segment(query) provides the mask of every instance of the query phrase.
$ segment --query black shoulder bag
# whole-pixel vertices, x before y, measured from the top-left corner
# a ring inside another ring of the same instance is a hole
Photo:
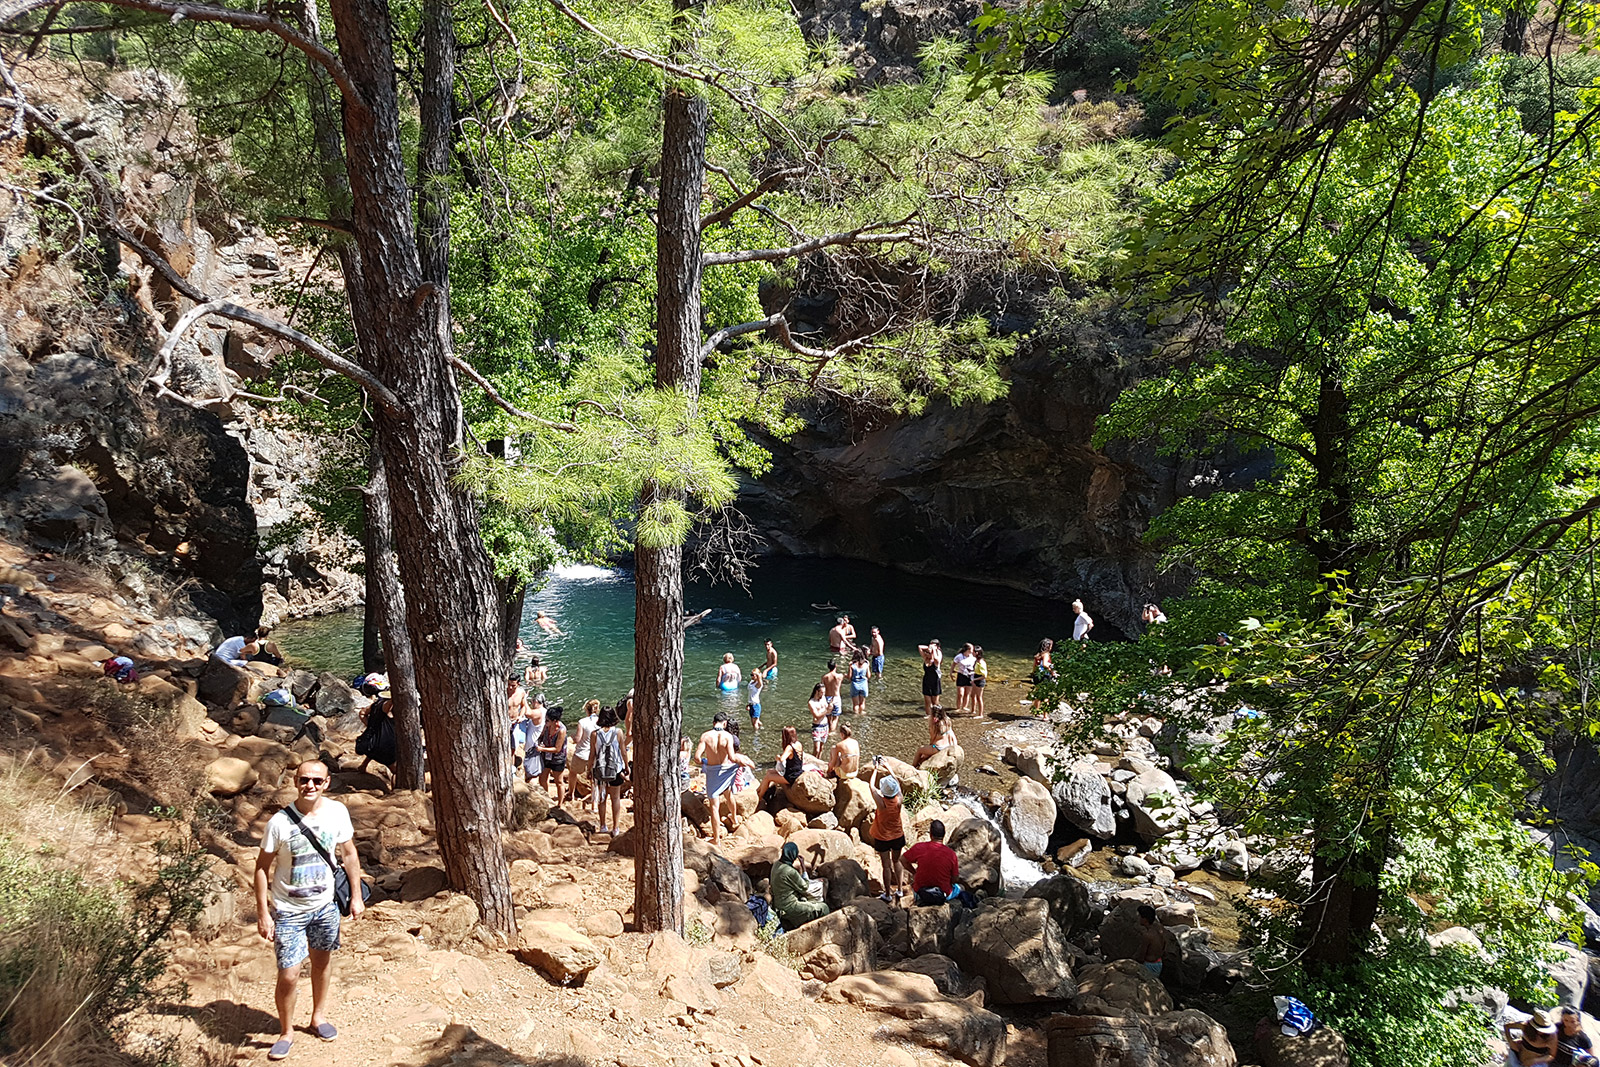
[[[349,916],[351,912],[352,893],[348,875],[342,864],[336,863],[322,847],[317,837],[301,819],[293,803],[282,809],[301,831],[318,854],[327,862],[333,873],[333,897],[339,912],[342,916]],[[364,908],[370,899],[371,889],[365,882],[361,882],[362,903]]]

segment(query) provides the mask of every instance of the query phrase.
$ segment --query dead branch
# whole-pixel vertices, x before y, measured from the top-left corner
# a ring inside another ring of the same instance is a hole
[[[791,178],[805,174],[807,167],[791,167],[779,170],[765,178],[753,188],[747,192],[737,195],[734,201],[701,219],[700,228],[702,232],[715,225],[724,223],[761,196],[782,186]]]
[[[916,235],[911,230],[899,230],[887,233],[869,232],[884,226],[903,225],[908,219],[895,223],[866,225],[853,230],[818,236],[783,248],[754,249],[723,253],[708,253],[702,256],[702,266],[710,266],[781,260],[802,256],[826,247],[847,244],[881,244],[916,241]]]

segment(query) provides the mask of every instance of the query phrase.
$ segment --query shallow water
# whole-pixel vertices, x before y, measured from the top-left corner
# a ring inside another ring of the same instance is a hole
[[[885,677],[872,680],[865,716],[852,716],[846,682],[844,707],[866,754],[882,752],[906,758],[928,737],[922,710],[919,643],[940,637],[946,653],[944,705],[954,707],[955,693],[949,662],[963,641],[983,644],[991,678],[986,699],[988,713],[1017,714],[1038,640],[1070,633],[1069,607],[1002,588],[911,575],[854,561],[779,558],[765,561],[754,574],[751,591],[691,582],[685,597],[689,614],[711,608],[711,615],[685,632],[684,730],[693,737],[709,725],[715,710],[725,709],[743,724],[742,749],[753,758],[773,758],[781,725],[796,725],[805,740],[811,720],[805,704],[828,659],[827,634],[837,615],[848,612],[863,642],[874,624],[881,628],[887,644]],[[564,704],[571,722],[587,697],[611,704],[632,686],[634,593],[631,571],[566,565],[553,571],[544,587],[528,595],[522,632],[526,646],[548,666],[547,702]],[[311,666],[354,676],[360,669],[360,613],[356,612],[287,622],[273,634],[288,655]],[[724,652],[732,652],[745,677],[764,661],[764,640],[771,638],[779,654],[779,677],[763,691],[763,731],[752,736],[745,710],[745,690],[723,694],[716,689],[716,675]],[[956,734],[971,756],[991,723],[956,721]],[[565,636],[547,635],[532,622],[537,610],[555,619]],[[816,611],[812,603],[833,603],[838,610]]]

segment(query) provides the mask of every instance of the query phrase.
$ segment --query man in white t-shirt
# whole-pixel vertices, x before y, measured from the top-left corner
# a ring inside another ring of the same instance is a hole
[[[337,856],[353,886],[350,917],[357,920],[364,911],[360,890],[360,863],[353,841],[353,829],[346,806],[323,795],[331,779],[328,767],[314,760],[302,763],[294,772],[299,799],[270,818],[263,835],[254,876],[259,936],[275,945],[278,970],[275,999],[280,1023],[280,1036],[267,1055],[270,1060],[281,1060],[289,1054],[293,1041],[292,1025],[301,965],[310,958],[313,1001],[309,1031],[323,1040],[334,1040],[338,1030],[324,1018],[332,954],[340,945],[340,915],[333,896],[334,875],[328,859]]]
[[[225,640],[214,650],[213,655],[224,662],[236,667],[243,668],[247,667],[249,659],[260,651],[257,643],[242,636],[234,636]]]
[[[1088,641],[1089,632],[1094,628],[1094,620],[1084,609],[1082,600],[1074,600],[1071,605],[1075,616],[1073,627],[1073,640],[1080,642]]]

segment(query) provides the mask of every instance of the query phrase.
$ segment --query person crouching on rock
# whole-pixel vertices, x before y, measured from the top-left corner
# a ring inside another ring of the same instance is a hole
[[[264,830],[254,876],[258,935],[275,946],[277,973],[275,997],[280,1033],[267,1055],[271,1061],[288,1057],[293,1043],[293,1022],[301,965],[310,957],[313,998],[309,1032],[326,1042],[335,1039],[338,1030],[325,1017],[332,953],[340,947],[340,913],[334,899],[333,854],[337,853],[351,885],[350,918],[359,919],[363,913],[360,861],[353,843],[353,828],[346,806],[323,795],[331,777],[327,765],[313,759],[300,764],[294,773],[298,799],[272,816]]]
[[[936,906],[952,901],[958,901],[968,906],[975,906],[976,902],[971,893],[959,884],[959,859],[954,850],[944,843],[946,828],[941,820],[933,820],[929,828],[929,840],[914,845],[905,851],[901,861],[904,867],[911,872],[913,893],[916,904],[920,906]]]
[[[810,884],[800,859],[798,846],[793,842],[786,842],[781,851],[779,859],[772,867],[770,882],[772,907],[785,931],[791,931],[807,922],[828,914],[830,909],[824,901],[814,899],[810,894]]]

